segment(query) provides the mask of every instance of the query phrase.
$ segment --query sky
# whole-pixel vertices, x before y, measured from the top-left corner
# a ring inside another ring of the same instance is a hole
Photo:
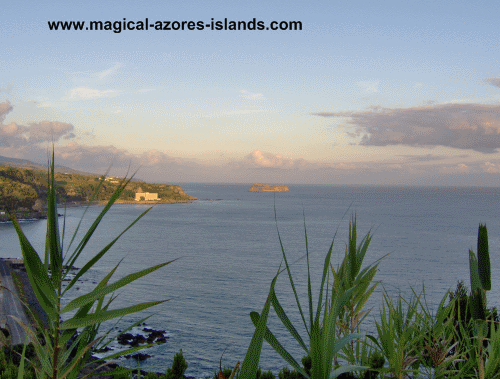
[[[192,1],[188,0],[104,1],[32,1],[20,0],[0,8],[0,155],[45,163],[53,142],[57,164],[89,172],[104,173],[112,163],[111,175],[124,175],[129,167],[139,178],[160,183],[193,182],[237,183],[411,185],[464,186],[499,186],[500,170],[500,1],[284,1]],[[268,28],[272,21],[301,22],[302,30],[214,30],[206,25],[203,30],[173,30],[118,30],[118,24],[140,25],[147,18],[149,24],[174,27],[185,21],[209,25],[218,21],[260,21]],[[49,30],[48,21],[95,21],[109,22],[110,30]]]

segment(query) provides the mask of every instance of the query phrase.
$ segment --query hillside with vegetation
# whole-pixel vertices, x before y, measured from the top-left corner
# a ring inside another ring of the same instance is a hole
[[[47,172],[35,169],[0,165],[0,212],[4,213],[8,209],[14,212],[20,217],[28,217],[41,218],[45,216],[44,208],[47,195]],[[106,177],[69,173],[55,172],[57,199],[58,203],[70,205],[86,204],[93,199],[96,189],[100,186],[99,192],[93,200],[97,202],[107,202],[120,184],[121,178]],[[180,185],[154,184],[139,181],[130,181],[117,202],[122,203],[171,203],[188,202],[197,198],[185,194]],[[135,201],[136,192],[158,193],[158,200],[152,201]],[[0,214],[0,220],[7,219],[7,214]]]

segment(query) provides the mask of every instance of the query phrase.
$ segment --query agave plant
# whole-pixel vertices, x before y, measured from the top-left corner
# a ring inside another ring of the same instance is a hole
[[[476,363],[479,378],[500,377],[500,374],[497,374],[500,369],[500,356],[498,352],[500,345],[500,327],[496,321],[491,317],[487,316],[486,300],[486,291],[491,291],[491,272],[487,229],[486,225],[480,224],[478,229],[477,248],[477,258],[473,251],[469,249],[469,255],[471,286],[471,294],[469,298],[469,305],[471,314],[473,319],[472,328],[473,337],[468,341],[471,358],[470,360]],[[462,335],[468,335],[464,329]]]
[[[76,284],[78,279],[93,267],[116,242],[119,238],[147,213],[151,208],[147,209],[106,246],[84,265],[63,290],[62,283],[69,271],[79,257],[105,215],[133,177],[123,179],[109,201],[75,248],[70,251],[82,221],[78,225],[65,252],[63,248],[65,228],[64,224],[60,235],[57,208],[56,188],[54,176],[54,151],[48,168],[47,218],[47,230],[43,260],[30,243],[24,234],[15,216],[9,212],[11,220],[18,235],[27,274],[32,288],[40,304],[48,317],[48,327],[38,327],[41,338],[27,325],[22,325],[34,346],[39,364],[34,367],[38,378],[75,378],[87,363],[92,348],[104,342],[104,336],[98,336],[100,323],[141,311],[169,300],[164,300],[142,303],[119,309],[110,309],[110,305],[114,299],[112,292],[172,262],[166,262],[126,276],[110,284],[109,282],[118,265],[111,270],[92,291],[76,298],[62,307],[61,299]],[[130,349],[113,355],[107,358],[112,359],[147,346]],[[62,320],[70,311],[77,311],[72,317]],[[104,180],[104,175],[96,191],[97,193]],[[75,339],[77,330],[81,330]]]
[[[254,379],[257,371],[263,342],[265,339],[284,360],[307,379],[333,379],[344,373],[352,371],[361,371],[370,368],[365,366],[347,365],[336,367],[335,358],[348,343],[361,337],[360,333],[350,333],[338,339],[337,332],[337,325],[340,316],[344,314],[346,305],[354,301],[354,304],[364,303],[366,298],[371,294],[371,290],[365,291],[372,278],[370,268],[363,270],[359,277],[365,279],[350,281],[352,275],[358,279],[359,270],[370,241],[370,235],[366,236],[358,249],[356,249],[356,223],[355,218],[348,227],[355,233],[350,233],[348,246],[355,246],[349,250],[357,255],[347,254],[341,267],[347,268],[335,271],[337,286],[328,294],[328,284],[327,279],[335,238],[333,240],[324,261],[322,276],[316,310],[313,307],[313,302],[307,233],[304,216],[308,288],[308,301],[309,311],[307,316],[304,314],[291,273],[289,264],[278,229],[278,236],[281,248],[285,269],[281,271],[281,265],[271,283],[269,294],[261,313],[254,312],[250,314],[252,321],[256,328],[245,357],[240,374],[240,379]],[[282,323],[304,351],[305,355],[310,357],[312,362],[310,372],[306,371],[279,342],[267,326],[267,322],[271,305]],[[275,291],[275,285],[279,275],[286,270],[294,293],[298,309],[308,335],[303,338],[289,319],[277,298]],[[352,260],[351,264],[346,260]]]
[[[476,320],[485,320],[486,295],[486,291],[491,290],[491,273],[488,241],[488,237],[486,225],[480,224],[478,231],[477,252],[478,254],[477,259],[475,253],[471,250],[469,250],[470,273],[471,283],[471,289],[472,293],[470,297],[470,303],[472,316]]]

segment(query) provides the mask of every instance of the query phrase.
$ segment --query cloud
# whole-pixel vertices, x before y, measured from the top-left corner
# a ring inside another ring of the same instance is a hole
[[[497,87],[500,87],[500,78],[488,78],[483,80],[488,83]]]
[[[246,90],[240,90],[241,95],[239,96],[249,100],[265,100],[265,98],[263,94],[259,93],[252,93]]]
[[[12,111],[13,109],[13,108],[9,102],[7,100],[6,102],[0,103],[0,124],[2,124],[5,119],[6,115]]]
[[[68,98],[71,100],[86,100],[98,98],[113,97],[119,95],[122,91],[114,90],[106,90],[100,91],[102,90],[93,89],[85,87],[78,87],[71,90]]]
[[[374,80],[372,81],[361,81],[357,82],[357,85],[363,89],[365,93],[374,93],[378,92],[378,88],[380,81],[378,80]]]
[[[144,88],[146,89],[140,89],[136,92],[141,93],[145,93],[157,90],[155,89],[148,89]]]
[[[171,157],[166,154],[155,149],[147,151],[140,156],[140,164],[146,166],[165,165],[174,163],[175,159]]]
[[[295,159],[278,154],[273,154],[268,152],[264,152],[259,150],[254,150],[241,161],[232,163],[240,167],[255,168],[268,168],[291,169],[297,169],[306,167],[309,164],[303,159]]]
[[[134,155],[126,150],[117,148],[113,146],[87,146],[81,145],[75,142],[71,142],[67,145],[56,148],[56,157],[58,164],[65,165],[70,165],[74,167],[85,167],[96,172],[104,172],[111,164],[118,167],[139,166],[139,159]]]
[[[482,166],[483,171],[490,173],[500,173],[500,164],[498,163],[494,163],[487,161],[488,162],[484,162],[484,163]]]
[[[98,75],[99,79],[103,79],[110,75],[114,74],[117,70],[123,66],[124,65],[120,63],[116,63],[114,66],[106,70],[99,72]]]
[[[405,158],[409,161],[416,162],[425,162],[441,160],[449,158],[449,157],[433,155],[432,154],[429,154],[425,155],[396,155]]]
[[[7,125],[2,124],[6,115],[14,109],[9,102],[4,102],[0,104],[0,146],[4,148],[12,148],[31,147],[34,151],[39,148],[38,144],[42,142],[51,141],[57,142],[60,138],[69,139],[74,138],[76,134],[72,133],[74,126],[70,124],[56,121],[43,121],[39,123],[33,123],[28,126],[20,125],[14,122]]]
[[[68,123],[43,121],[43,122],[31,124],[29,128],[29,143],[35,143],[47,141],[56,141],[63,137],[66,139],[75,137],[73,133],[74,126]]]
[[[313,114],[324,117],[344,117],[350,119],[346,122],[355,127],[355,135],[361,138],[360,145],[371,146],[405,145],[412,146],[445,146],[460,149],[470,149],[485,153],[495,153],[500,146],[500,105],[464,104],[457,103],[398,109],[378,108],[360,112],[321,112]]]

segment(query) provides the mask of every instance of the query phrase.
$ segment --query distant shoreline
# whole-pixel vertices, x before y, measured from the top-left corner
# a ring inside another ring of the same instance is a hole
[[[185,199],[179,200],[171,199],[163,201],[151,201],[119,200],[115,201],[114,205],[135,205],[133,204],[148,205],[175,204],[180,203],[189,203],[199,199],[192,197],[189,199]],[[36,211],[28,212],[24,211],[19,213],[17,211],[13,211],[12,214],[15,215],[18,221],[33,221],[47,219],[47,211],[40,212]],[[82,202],[72,202],[68,204],[58,204],[59,209],[79,207],[82,207],[90,205],[106,205],[109,201],[94,201],[90,203],[86,201]],[[6,211],[4,214],[0,214],[0,222],[11,222],[9,216]],[[60,218],[63,215],[59,214]]]

